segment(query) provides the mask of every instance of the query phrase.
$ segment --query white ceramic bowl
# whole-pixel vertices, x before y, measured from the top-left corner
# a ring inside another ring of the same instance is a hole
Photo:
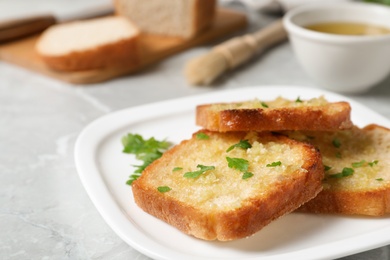
[[[322,87],[334,91],[348,93],[353,93],[364,92],[387,77],[390,71],[390,34],[369,36],[354,36],[330,34],[318,32],[304,28],[306,26],[317,23],[328,22],[356,22],[377,25],[388,28],[390,28],[390,8],[383,5],[351,2],[338,3],[308,4],[297,7],[289,11],[285,16],[283,22],[296,56],[306,72]]]

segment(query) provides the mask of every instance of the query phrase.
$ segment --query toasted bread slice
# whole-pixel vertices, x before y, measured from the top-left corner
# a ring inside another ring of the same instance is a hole
[[[281,135],[276,135],[269,133],[245,133],[241,132],[227,133],[221,133],[204,130],[194,134],[191,139],[183,141],[178,145],[165,152],[161,158],[155,161],[145,169],[140,178],[133,182],[132,187],[135,202],[145,211],[174,226],[183,232],[201,239],[225,241],[247,237],[262,229],[267,224],[283,215],[292,211],[318,194],[322,188],[322,181],[324,174],[320,153],[311,145],[293,140]]]
[[[327,132],[327,133],[316,132],[310,133],[294,133],[296,139],[305,140],[314,145],[319,149],[323,157],[323,162],[326,168],[325,177],[323,184],[323,191],[315,198],[301,207],[300,211],[319,213],[334,213],[354,215],[360,215],[381,216],[390,213],[390,129],[385,128],[377,125],[369,125],[362,129],[355,127],[351,130],[341,131],[334,133]]]
[[[209,130],[222,132],[233,131],[271,131],[294,130],[333,131],[351,128],[352,124],[350,118],[351,106],[346,102],[339,102],[331,103],[327,101],[322,97],[303,101],[298,98],[295,102],[280,97],[272,101],[264,102],[259,100],[255,100],[238,103],[225,103],[209,104],[197,106],[196,113],[196,123],[201,126]]]

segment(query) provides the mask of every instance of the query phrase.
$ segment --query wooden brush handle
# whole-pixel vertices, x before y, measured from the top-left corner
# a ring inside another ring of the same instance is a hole
[[[252,37],[256,41],[256,45],[257,51],[261,51],[273,46],[287,39],[287,33],[284,28],[283,23],[281,18],[262,29],[250,35],[248,35],[248,37]]]
[[[0,42],[3,42],[12,40],[36,33],[38,33],[44,30],[56,22],[54,17],[50,15],[41,15],[37,16],[0,22]]]
[[[215,47],[214,50],[223,54],[227,60],[229,65],[229,68],[232,69],[238,66],[247,61],[255,55],[287,39],[287,34],[283,26],[282,20],[280,19],[254,33],[245,35],[240,37],[236,37]]]

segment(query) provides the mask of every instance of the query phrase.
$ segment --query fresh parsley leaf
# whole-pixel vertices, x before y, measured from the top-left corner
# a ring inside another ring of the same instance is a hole
[[[364,166],[366,162],[365,160],[361,160],[360,162],[355,162],[351,164],[353,168],[358,168]]]
[[[325,171],[329,171],[332,167],[325,165],[324,164],[324,169]]]
[[[350,176],[354,173],[354,170],[352,168],[348,168],[347,167],[343,168],[342,172],[336,174],[332,174],[328,176],[331,178],[341,178],[345,177]]]
[[[142,155],[143,156],[137,156],[140,158],[136,158],[143,161],[143,164],[141,165],[132,165],[137,168],[134,172],[137,173],[142,173],[145,168],[149,165],[155,160],[161,157],[163,153],[159,151],[155,151],[154,153],[150,153]]]
[[[152,153],[159,150],[166,150],[170,145],[170,143],[166,141],[159,141],[152,137],[150,139],[144,140],[142,136],[138,134],[132,134],[130,133],[122,138],[122,143],[124,147],[123,152],[125,153],[134,154],[138,157],[136,158],[139,159],[138,156],[141,156],[145,154]]]
[[[172,171],[174,172],[177,171],[184,169],[181,167],[174,167]]]
[[[379,161],[378,160],[374,160],[374,161],[368,163],[368,165],[372,167],[377,164],[378,164]]]
[[[126,184],[131,185],[132,185],[133,181],[134,181],[140,177],[141,175],[141,173],[133,173],[133,174],[129,176],[129,180],[127,180]]]
[[[242,172],[246,172],[248,169],[249,165],[249,161],[241,158],[236,158],[226,157],[227,163],[228,161],[228,166],[229,168],[233,168],[238,170]]]
[[[379,181],[383,181],[385,179],[382,178],[378,178],[375,180]]]
[[[242,179],[246,179],[251,178],[254,174],[250,172],[244,172],[242,176]]]
[[[343,176],[341,172],[340,173],[334,174],[329,175],[330,178],[342,178]]]
[[[183,176],[183,177],[188,178],[195,178],[199,177],[199,176],[207,171],[216,169],[215,168],[215,166],[206,166],[198,164],[197,167],[200,170],[191,172],[186,172]]]
[[[338,138],[334,138],[332,142],[333,146],[337,148],[340,148],[341,147],[341,143],[339,139]]]
[[[345,169],[344,167],[342,171],[343,177],[344,177],[352,175],[354,172],[355,171],[351,168],[349,168],[345,167]]]
[[[206,134],[202,132],[200,132],[196,134],[196,139],[203,140],[208,140],[210,137]]]
[[[390,1],[388,0],[365,0],[365,2],[377,3],[379,4],[390,5]]]
[[[295,101],[297,103],[301,103],[304,102],[300,99],[299,95]]]
[[[226,151],[227,152],[229,152],[235,148],[239,148],[246,149],[250,148],[253,146],[247,141],[249,140],[240,140],[239,143],[237,143],[229,147]]]
[[[275,161],[277,162],[273,162],[271,163],[266,165],[266,167],[273,167],[280,166],[282,164],[281,161]]]
[[[142,171],[155,160],[161,157],[163,153],[170,147],[170,143],[166,141],[159,141],[152,137],[146,140],[142,136],[138,134],[132,134],[130,133],[123,137],[122,136],[123,151],[124,153],[133,154],[137,157],[135,158],[144,162],[140,165],[134,165],[136,169],[133,174],[129,176],[129,180],[126,183],[130,185],[132,184],[134,180],[138,179],[141,175]]]
[[[158,151],[155,153],[146,154],[146,155],[142,157],[143,163],[142,165],[132,165],[136,168],[134,172],[134,173],[129,176],[129,180],[126,183],[126,184],[131,185],[133,181],[134,181],[140,177],[145,168],[149,165],[155,160],[161,157],[162,155],[162,153]]]
[[[270,107],[264,102],[261,102],[261,106],[265,108],[266,108]]]
[[[167,192],[171,190],[171,188],[167,186],[160,186],[156,189],[160,192],[163,193]]]

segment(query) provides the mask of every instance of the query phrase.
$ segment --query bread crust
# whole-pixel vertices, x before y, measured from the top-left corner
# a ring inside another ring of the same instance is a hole
[[[317,195],[322,190],[323,168],[320,154],[310,145],[301,143],[282,136],[276,136],[268,134],[258,134],[259,141],[267,141],[282,142],[289,145],[300,147],[301,155],[305,160],[302,166],[306,171],[305,173],[294,172],[294,177],[288,181],[281,181],[266,190],[257,190],[259,194],[243,201],[239,208],[224,210],[202,210],[191,204],[184,203],[166,193],[160,193],[155,186],[150,185],[148,175],[155,171],[162,175],[162,170],[169,160],[181,155],[183,149],[189,145],[195,139],[186,140],[164,153],[163,157],[155,161],[147,167],[140,178],[133,182],[132,189],[135,203],[146,212],[170,224],[185,233],[202,239],[226,241],[243,238],[252,235],[274,220],[294,210]],[[245,133],[235,133],[223,134],[235,141],[244,138]],[[218,133],[201,130],[207,135],[222,135]]]
[[[194,17],[191,34],[187,35],[186,37],[190,38],[195,36],[206,30],[211,27],[215,18],[216,12],[216,8],[217,4],[216,0],[196,0],[195,3],[195,8],[192,10],[196,10],[194,13]]]
[[[298,209],[302,212],[329,214],[361,215],[376,216],[382,216],[390,213],[390,187],[386,188],[374,190],[360,191],[346,191],[342,190],[338,191],[328,190],[324,190],[317,195],[314,199],[308,202]]]
[[[351,128],[352,124],[350,117],[351,108],[348,102],[337,102],[322,106],[298,107],[285,107],[269,109],[258,108],[252,109],[233,109],[217,111],[211,109],[212,104],[201,105],[196,107],[196,124],[209,130],[222,132],[235,131],[273,131],[296,130],[331,131]]]
[[[109,67],[132,67],[137,65],[139,61],[138,54],[138,41],[139,35],[125,39],[113,43],[97,46],[94,48],[82,51],[77,51],[71,52],[65,55],[55,56],[38,53],[47,66],[54,70],[61,71],[78,71],[98,69]]]
[[[304,212],[330,214],[358,215],[377,216],[382,216],[390,213],[390,184],[388,181],[390,176],[385,161],[388,157],[390,149],[384,150],[377,147],[378,144],[389,141],[390,136],[386,138],[383,136],[376,138],[369,134],[376,132],[382,135],[390,135],[390,130],[390,129],[374,124],[370,124],[360,130],[360,135],[367,135],[373,140],[368,149],[374,149],[376,155],[374,158],[380,157],[385,159],[379,159],[379,163],[386,166],[380,171],[385,172],[386,176],[383,180],[376,180],[377,177],[370,177],[375,184],[377,184],[375,188],[367,186],[352,187],[346,188],[334,187],[332,183],[325,185],[323,190],[312,200],[302,206],[297,210]],[[360,153],[362,149],[352,146],[355,151],[351,151],[355,153]],[[366,155],[362,153],[363,157],[359,159],[364,159]],[[348,167],[347,161],[344,166]],[[354,178],[352,176],[344,178]],[[335,159],[339,161],[344,159]],[[321,146],[318,147],[321,151]],[[367,172],[368,176],[371,173]]]

